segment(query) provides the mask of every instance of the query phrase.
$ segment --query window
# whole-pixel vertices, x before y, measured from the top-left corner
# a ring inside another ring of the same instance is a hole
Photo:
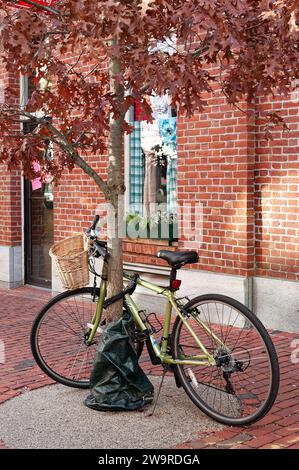
[[[156,96],[151,98],[151,104],[153,111],[153,122],[148,124],[137,101],[133,109],[131,122],[135,130],[130,134],[129,183],[129,211],[127,219],[128,236],[135,237],[177,239],[176,228],[177,178],[177,127],[176,110],[171,107],[168,95]]]

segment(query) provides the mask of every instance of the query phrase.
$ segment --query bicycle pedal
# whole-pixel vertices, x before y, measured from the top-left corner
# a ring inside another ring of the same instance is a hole
[[[150,333],[149,331],[146,331],[142,332],[135,332],[134,336],[137,341],[146,341],[148,338]]]

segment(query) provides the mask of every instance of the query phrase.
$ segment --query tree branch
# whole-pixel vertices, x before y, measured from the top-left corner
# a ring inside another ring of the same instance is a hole
[[[46,121],[45,125],[58,139],[58,144],[71,158],[75,163],[78,166],[89,176],[95,181],[102,191],[106,198],[109,198],[110,192],[107,184],[96,172],[78,153],[74,148],[74,147],[60,131],[50,122]]]
[[[60,11],[44,5],[42,5],[31,0],[23,0],[23,2],[36,8],[46,11],[55,15],[58,16],[61,14]],[[17,4],[18,2],[18,0],[14,1],[11,1],[12,4]]]
[[[107,199],[110,197],[110,191],[108,185],[86,161],[80,156],[75,148],[82,136],[82,133],[74,144],[73,144],[68,141],[65,135],[60,132],[45,116],[41,117],[35,116],[21,109],[16,109],[9,107],[7,107],[6,111],[12,119],[15,116],[20,116],[22,123],[30,121],[40,125],[49,129],[56,138],[49,136],[42,136],[37,133],[33,133],[25,134],[27,138],[31,136],[45,140],[50,140],[57,144],[64,152],[68,154],[75,164],[81,168],[87,175],[91,177],[100,188]]]
[[[222,62],[219,56],[219,52],[217,55],[218,56],[219,66],[219,80],[216,79],[216,80],[219,84],[222,92],[226,98],[228,103],[232,105],[238,110],[244,114],[247,114],[248,112],[249,111],[245,110],[235,102],[231,103],[228,95],[224,87],[223,81],[222,78],[222,72],[223,68],[222,66]]]
[[[209,50],[210,45],[208,41],[207,43],[202,46],[203,47],[198,48],[195,50],[191,52],[192,57],[196,58],[197,57],[198,57]]]

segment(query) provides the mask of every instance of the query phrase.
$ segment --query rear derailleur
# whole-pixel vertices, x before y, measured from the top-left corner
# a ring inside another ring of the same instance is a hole
[[[224,349],[220,349],[215,357],[216,366],[221,368],[223,372],[223,377],[226,382],[225,391],[231,395],[235,395],[235,391],[232,383],[230,379],[232,374],[235,372],[244,372],[246,368],[242,361],[238,361],[234,359],[229,351]]]

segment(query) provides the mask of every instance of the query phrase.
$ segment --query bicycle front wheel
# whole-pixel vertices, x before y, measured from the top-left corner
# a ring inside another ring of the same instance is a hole
[[[58,295],[46,304],[34,321],[31,333],[31,347],[33,355],[37,363],[44,372],[54,380],[65,385],[77,388],[89,388],[89,380],[94,357],[99,339],[98,333],[92,345],[86,346],[85,335],[88,330],[88,324],[91,320],[96,309],[96,303],[99,293],[99,289],[96,290],[96,296],[94,300],[94,289],[87,287],[72,291],[68,291]]]
[[[191,399],[203,412],[217,421],[227,425],[243,425],[255,422],[263,417],[270,410],[277,396],[279,385],[279,368],[277,355],[270,336],[258,318],[243,305],[235,300],[225,296],[215,294],[196,297],[185,306],[185,310],[189,312],[188,323],[207,350],[215,359],[216,365],[203,366],[181,365],[176,365],[176,373],[183,387]],[[172,346],[174,359],[184,359],[203,354],[196,341],[179,317],[175,321],[172,336]]]
[[[86,344],[91,322],[96,309],[100,289],[95,290],[89,286],[75,290],[64,292],[55,297],[45,305],[34,321],[31,333],[31,349],[36,362],[45,373],[54,380],[64,385],[76,388],[89,389],[91,371],[97,347],[101,337],[101,331],[97,332],[91,345]],[[143,343],[135,343],[136,352],[139,358],[142,351]]]

